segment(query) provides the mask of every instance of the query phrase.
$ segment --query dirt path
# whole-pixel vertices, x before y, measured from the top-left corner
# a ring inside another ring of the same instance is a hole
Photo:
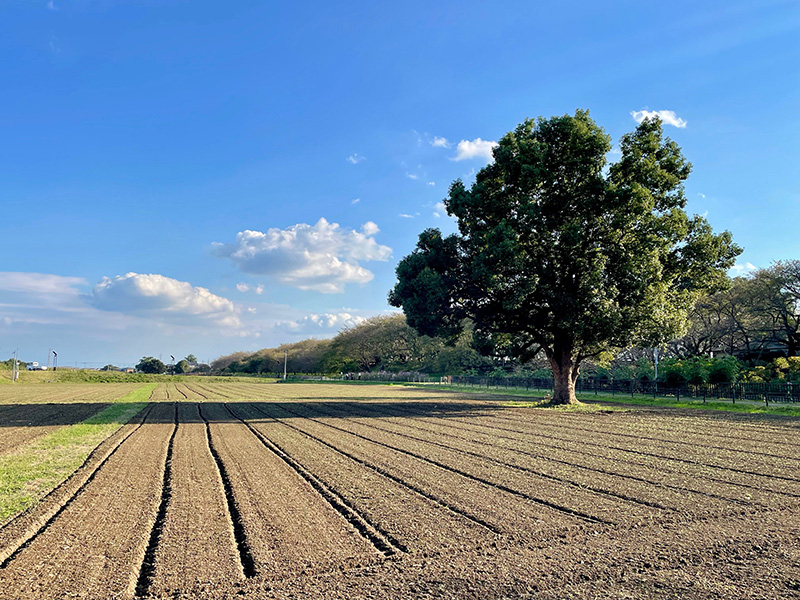
[[[147,592],[168,595],[176,591],[200,590],[221,582],[234,582],[244,577],[221,477],[208,445],[206,424],[200,417],[196,403],[180,403],[178,407],[178,428],[173,443],[170,474],[170,498],[154,555],[151,581],[147,584]]]
[[[210,403],[201,405],[201,415],[209,421],[211,447],[223,469],[223,479],[238,514],[232,513],[235,523],[241,527],[241,551],[252,561],[254,574],[271,578],[330,568],[334,565],[358,564],[365,559],[373,560],[380,556],[377,549],[338,513],[310,484],[258,439],[245,425],[238,421],[220,404]]]
[[[175,429],[173,421],[174,407],[168,403],[154,406],[145,424],[127,439],[82,491],[75,497],[26,545],[8,559],[0,572],[0,598],[108,598],[132,596],[161,497],[163,472],[169,440]]]

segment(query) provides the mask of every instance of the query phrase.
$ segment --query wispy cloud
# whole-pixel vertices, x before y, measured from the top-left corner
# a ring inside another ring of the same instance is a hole
[[[292,332],[302,332],[307,335],[332,334],[346,327],[351,327],[359,324],[366,320],[365,318],[348,312],[331,312],[329,313],[313,313],[295,321],[288,322],[286,325]]]
[[[406,173],[406,177],[409,179],[413,180],[417,180],[419,177],[418,175],[411,173]]]
[[[433,181],[430,181],[426,183],[428,184],[426,185],[430,186],[434,186],[437,184]]]
[[[679,128],[685,128],[687,125],[687,121],[677,116],[675,112],[671,110],[664,110],[654,111],[643,110],[639,111],[631,111],[631,115],[637,123],[640,123],[647,119],[659,118],[665,125],[670,125]]]
[[[216,243],[212,245],[215,255],[229,259],[241,272],[272,277],[282,284],[306,290],[313,290],[325,293],[342,293],[347,283],[367,283],[373,279],[373,273],[361,265],[360,261],[388,261],[392,251],[388,246],[378,244],[373,237],[381,231],[374,222],[366,221],[359,231],[342,227],[323,218],[313,225],[302,223],[283,229],[273,228],[265,232],[246,230],[237,234],[235,243],[226,244]]]
[[[448,148],[452,146],[446,138],[442,137],[434,136],[434,138],[430,141],[430,145],[434,147]]]
[[[19,272],[0,272],[0,291],[16,292],[38,294],[63,294],[74,295],[80,293],[76,290],[76,286],[86,285],[87,281],[83,278],[62,276],[50,274]]]
[[[757,267],[751,263],[747,262],[741,263],[738,262],[728,271],[731,272],[736,276],[745,275],[757,269]]]
[[[351,203],[353,205],[360,203],[361,199],[360,198],[356,198],[352,200]]]
[[[444,202],[439,202],[435,204],[434,208],[433,217],[439,218],[447,215],[447,211]]]
[[[413,215],[404,213],[400,213],[398,216],[402,218],[409,219],[411,219],[416,218]]]
[[[358,153],[355,153],[349,156],[348,156],[346,160],[352,164],[354,165],[366,160],[366,158],[357,154]]]
[[[458,161],[480,158],[489,162],[493,159],[492,150],[499,144],[495,141],[482,140],[481,138],[477,138],[471,141],[467,140],[463,140],[458,143],[456,150],[456,156],[451,160]]]

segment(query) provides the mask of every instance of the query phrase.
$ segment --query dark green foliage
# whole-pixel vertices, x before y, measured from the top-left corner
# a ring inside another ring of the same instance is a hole
[[[422,232],[416,249],[397,266],[398,283],[388,296],[390,304],[403,308],[409,324],[423,334],[453,338],[467,318],[473,325],[477,342],[525,362],[542,350],[549,360],[556,380],[554,401],[575,402],[574,385],[582,361],[612,347],[625,347],[637,343],[667,342],[683,332],[688,312],[701,294],[725,286],[725,273],[741,250],[734,244],[728,231],[715,236],[705,218],[687,216],[682,184],[692,169],[675,143],[663,137],[660,120],[646,120],[620,141],[621,159],[607,168],[606,157],[611,148],[609,136],[590,119],[587,111],[577,111],[575,115],[526,121],[500,140],[492,163],[480,171],[469,190],[459,179],[452,184],[444,205],[458,221],[459,234],[443,238],[436,229]]]
[[[162,374],[166,372],[166,367],[162,361],[153,357],[143,357],[136,366],[136,370],[142,373],[151,374]]]

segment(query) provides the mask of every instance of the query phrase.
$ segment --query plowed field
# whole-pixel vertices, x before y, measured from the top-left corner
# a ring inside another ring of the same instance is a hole
[[[398,387],[320,384],[208,383],[159,384],[144,411],[101,444],[77,472],[36,506],[0,527],[0,598],[795,598],[800,597],[800,443],[797,419],[646,408],[570,411],[514,408],[496,399]],[[17,419],[0,438],[9,447],[25,444],[32,428]],[[46,385],[21,386],[29,404],[59,405]],[[79,406],[101,406],[95,398],[74,405],[49,425],[78,418]],[[15,412],[0,405],[0,421]]]

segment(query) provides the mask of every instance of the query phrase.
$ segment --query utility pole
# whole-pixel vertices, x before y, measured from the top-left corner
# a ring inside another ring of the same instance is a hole
[[[653,351],[654,361],[654,382],[657,390],[658,374],[658,360],[659,354],[658,349],[656,346]]]
[[[58,356],[56,352],[54,351],[52,351],[53,355],[53,371],[56,371],[57,369],[58,359],[57,361]]]
[[[283,380],[286,381],[287,377],[287,369],[288,355],[288,351],[284,349],[284,369]]]

